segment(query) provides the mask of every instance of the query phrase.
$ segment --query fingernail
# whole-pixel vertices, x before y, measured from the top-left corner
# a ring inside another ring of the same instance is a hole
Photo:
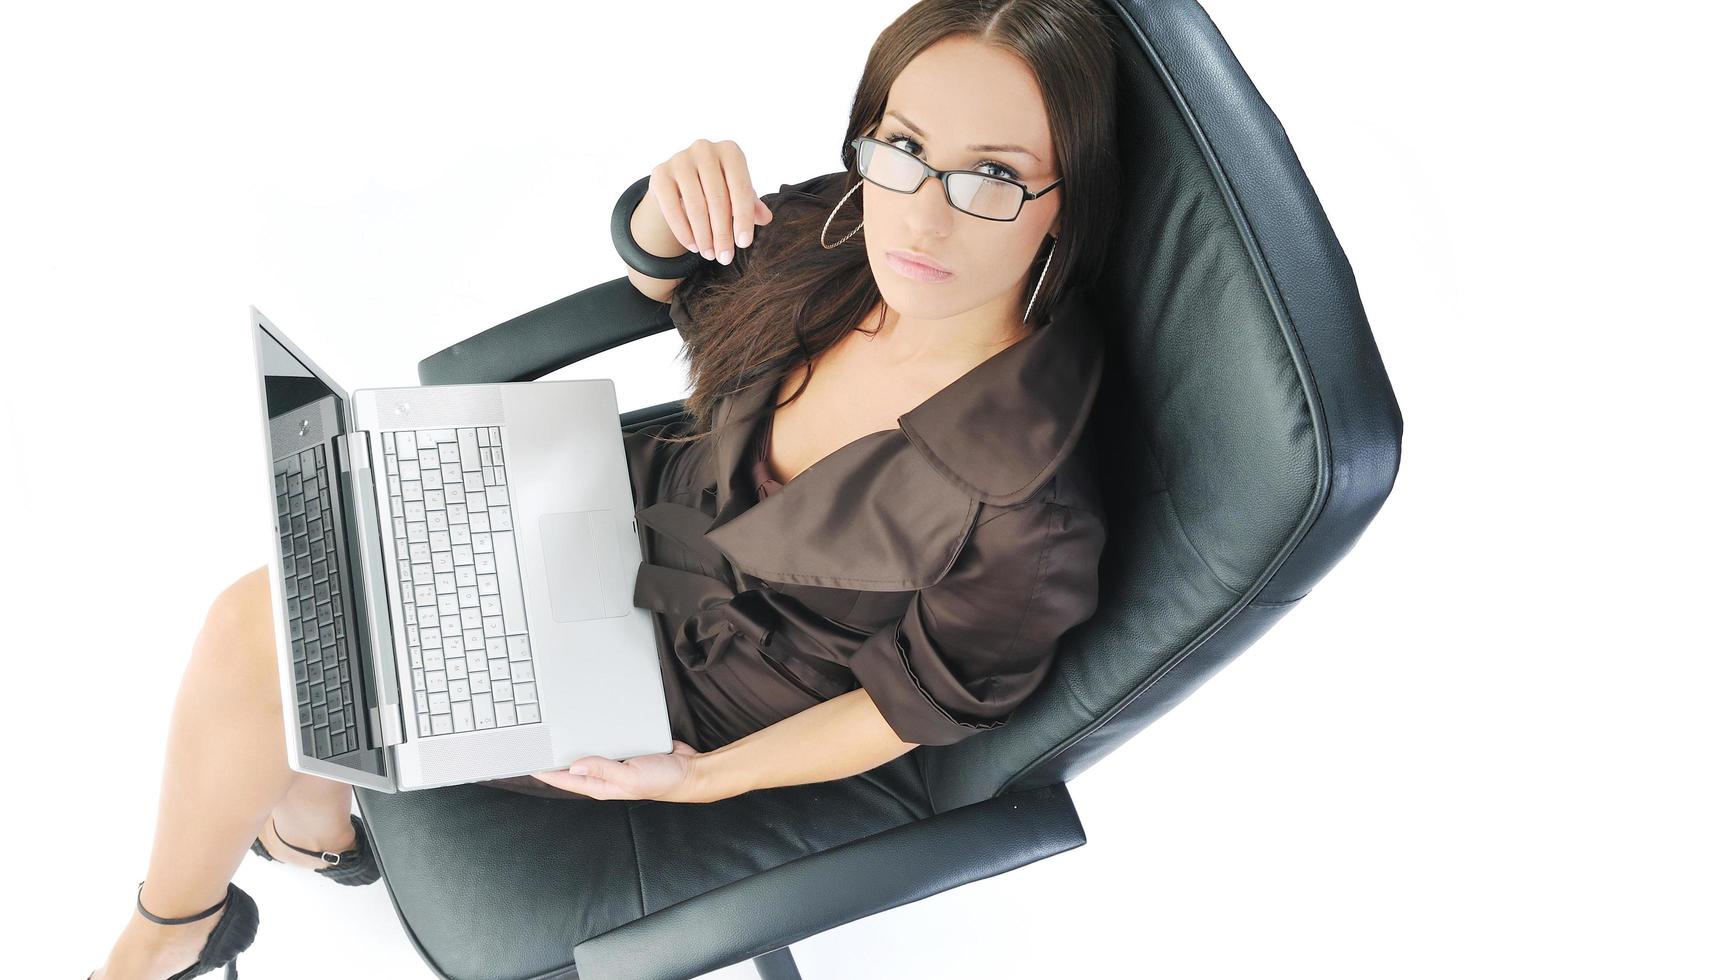
[[[713,259],[714,255],[711,249],[706,249],[701,252],[702,257],[705,259]]]
[[[740,247],[748,247],[751,242],[751,237],[749,231],[744,231],[737,234],[736,244]]]
[[[730,264],[733,254],[731,249],[720,251],[719,260],[721,264]]]

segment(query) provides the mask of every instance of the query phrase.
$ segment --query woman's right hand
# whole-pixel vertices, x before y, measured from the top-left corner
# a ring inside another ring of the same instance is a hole
[[[698,139],[652,169],[649,191],[670,231],[682,246],[707,258],[730,264],[735,254],[734,247],[747,247],[752,243],[755,226],[769,224],[774,216],[754,190],[743,152],[734,141]]]

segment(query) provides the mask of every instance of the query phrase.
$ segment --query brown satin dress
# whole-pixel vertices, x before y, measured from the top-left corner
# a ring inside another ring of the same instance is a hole
[[[1057,301],[1047,321],[898,418],[899,426],[861,436],[781,483],[767,466],[778,383],[749,383],[712,406],[715,435],[687,443],[654,438],[689,434],[688,418],[644,426],[624,435],[642,549],[632,604],[653,610],[670,734],[701,752],[711,751],[861,686],[902,741],[944,746],[1002,726],[1049,675],[1061,635],[1093,615],[1105,529],[1092,450],[1084,434],[1103,372],[1103,326],[1087,299],[1074,289]],[[688,343],[698,338],[696,298],[708,283],[743,275],[768,243],[761,235],[729,265],[707,262],[677,287],[670,304],[672,322]],[[762,197],[776,215],[795,206],[826,214],[850,184],[839,170]],[[582,798],[527,776],[487,781],[505,789],[551,797]]]

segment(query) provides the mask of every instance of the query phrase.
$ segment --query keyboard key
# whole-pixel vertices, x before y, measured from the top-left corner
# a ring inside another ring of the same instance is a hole
[[[540,722],[539,705],[534,703],[516,705],[517,719],[519,724]]]
[[[471,705],[478,730],[490,729],[496,727],[496,719],[492,699],[488,694],[479,693],[473,695]]]
[[[465,732],[476,730],[473,716],[472,707],[469,702],[455,702],[452,707],[452,715],[454,731],[459,732]]]
[[[515,726],[518,722],[515,706],[509,702],[498,702],[494,704],[497,726],[502,727]]]
[[[523,594],[520,569],[513,534],[509,532],[493,534],[496,570],[501,582],[500,592],[505,620],[505,634],[526,633],[527,629],[522,601]]]

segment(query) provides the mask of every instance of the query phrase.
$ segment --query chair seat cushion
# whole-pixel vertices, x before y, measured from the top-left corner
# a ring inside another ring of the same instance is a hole
[[[652,912],[764,870],[933,815],[916,761],[908,754],[860,776],[837,781],[756,791],[711,804],[551,799],[475,784],[391,794],[362,789],[356,791],[392,900],[415,946],[438,972],[457,979],[575,975],[572,950],[579,943]]]

